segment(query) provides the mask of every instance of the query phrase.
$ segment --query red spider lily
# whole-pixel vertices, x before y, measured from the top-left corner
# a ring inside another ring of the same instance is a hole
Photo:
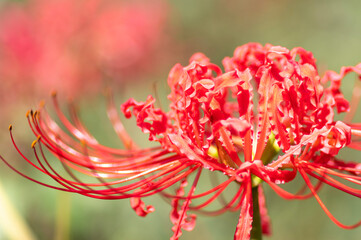
[[[54,89],[73,96],[82,91],[97,90],[104,79],[111,79],[119,82],[147,69],[149,56],[154,55],[154,51],[158,51],[161,40],[165,38],[164,29],[167,10],[167,4],[162,0],[152,1],[152,3],[145,1],[130,2],[122,1],[83,0],[79,1],[65,0],[32,0],[25,3],[17,3],[7,4],[2,7],[0,14],[0,75],[2,79],[6,79],[12,87],[18,88],[21,96],[23,92],[28,93],[30,88],[41,93]]]
[[[332,221],[344,228],[351,228],[361,225],[361,222],[351,226],[344,225],[334,218],[322,202],[317,193],[323,183],[360,198],[361,190],[346,185],[345,181],[357,185],[361,185],[360,164],[337,159],[338,151],[346,146],[360,150],[358,139],[361,135],[361,124],[350,124],[334,120],[334,108],[339,112],[349,111],[349,107],[340,90],[340,84],[345,75],[351,72],[361,75],[361,64],[354,67],[343,67],[340,74],[328,70],[321,79],[312,53],[300,48],[289,50],[283,47],[250,43],[236,49],[233,58],[224,58],[225,73],[201,53],[193,55],[188,66],[175,65],[169,74],[168,81],[171,91],[169,96],[170,110],[166,112],[154,106],[155,101],[150,95],[144,103],[130,99],[120,107],[127,118],[135,116],[137,124],[143,132],[149,134],[149,140],[160,143],[158,147],[140,149],[131,139],[122,125],[113,102],[109,100],[108,115],[117,134],[125,146],[125,150],[109,148],[98,143],[81,122],[72,107],[70,113],[71,122],[64,116],[54,96],[55,112],[67,131],[61,129],[43,108],[27,114],[29,125],[37,138],[32,145],[37,163],[31,162],[17,146],[10,131],[14,146],[27,162],[56,181],[61,186],[53,186],[36,180],[20,172],[3,159],[14,171],[39,184],[59,190],[78,193],[90,197],[104,199],[117,199],[130,198],[132,208],[142,217],[155,210],[152,206],[145,206],[141,198],[158,193],[171,200],[172,207],[171,220],[174,225],[172,239],[179,239],[182,230],[192,230],[195,225],[196,215],[188,211],[214,215],[229,211],[241,211],[235,234],[235,239],[249,239],[260,215],[263,234],[271,233],[261,182],[267,183],[281,196],[287,199],[303,199],[314,196]],[[226,176],[224,181],[203,192],[197,192],[195,188],[206,171],[211,174],[222,173]],[[293,180],[298,172],[310,190],[307,194],[302,190],[295,194],[283,190],[279,185]],[[43,150],[44,146],[59,159],[69,176],[65,177],[50,163]],[[224,199],[222,195],[232,184],[237,187],[231,199]],[[73,171],[93,178],[97,182],[86,182]],[[223,205],[218,209],[211,208],[217,198]],[[318,181],[315,185],[311,183],[310,176]],[[321,83],[327,83],[331,85],[325,89]],[[174,193],[170,190],[171,186],[176,186]],[[193,183],[187,186],[189,180]]]

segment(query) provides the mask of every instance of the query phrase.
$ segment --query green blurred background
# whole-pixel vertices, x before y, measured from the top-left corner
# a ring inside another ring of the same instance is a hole
[[[317,59],[319,68],[339,71],[341,66],[355,65],[361,61],[361,1],[313,0],[298,1],[282,0],[239,0],[185,0],[179,1],[173,0],[169,2],[167,25],[165,30],[170,42],[167,46],[167,52],[156,72],[138,76],[139,80],[134,84],[130,82],[112,85],[118,106],[131,96],[138,100],[144,100],[148,94],[158,94],[163,107],[167,106],[166,96],[168,92],[166,81],[168,72],[175,63],[187,64],[189,57],[196,52],[203,52],[215,63],[220,65],[223,58],[231,55],[237,46],[250,42],[270,43],[291,48],[300,46],[312,52]],[[65,217],[67,213],[67,202],[70,201],[69,222],[70,239],[170,239],[172,225],[169,219],[170,206],[157,196],[145,199],[146,204],[153,204],[157,210],[145,218],[138,217],[131,208],[128,200],[105,201],[88,198],[73,194],[60,193],[40,186],[20,177],[1,163],[0,172],[0,181],[13,206],[18,210],[38,239],[56,239],[57,221],[59,208]],[[287,201],[278,196],[265,185],[268,209],[272,222],[272,236],[264,239],[286,240],[291,239],[361,239],[361,228],[346,230],[339,228],[327,217],[314,198],[301,201]],[[19,103],[12,103],[12,108],[2,119],[1,154],[25,172],[38,179],[47,179],[37,172],[25,166],[13,147],[7,132],[8,123],[13,123],[15,135],[19,144],[27,155],[31,156],[30,145],[33,139],[26,124],[25,114],[26,110],[37,105],[41,98],[33,96],[32,101],[19,99]],[[119,143],[107,119],[105,109],[106,103],[103,95],[99,93],[90,96],[85,94],[79,97],[78,103],[82,118],[90,130],[103,144],[116,147]],[[182,239],[233,239],[239,212],[213,217],[198,215],[196,227],[192,232],[183,232]],[[333,214],[344,223],[351,224],[361,219],[360,200],[326,187],[319,194]],[[143,143],[148,137],[140,135],[133,123],[127,121],[126,125],[134,138]],[[346,78],[343,87],[345,96],[350,99],[354,82],[354,76]],[[347,160],[359,161],[360,154],[344,150],[341,155]],[[8,239],[3,228],[0,226],[0,239]],[[0,205],[0,217],[4,219]],[[62,106],[65,110],[66,105],[64,100]],[[149,64],[155,64],[149,58]],[[51,110],[51,104],[46,105]]]

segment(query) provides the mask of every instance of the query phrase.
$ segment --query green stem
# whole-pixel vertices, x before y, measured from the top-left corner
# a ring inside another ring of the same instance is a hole
[[[71,205],[71,196],[69,193],[63,192],[58,192],[57,210],[56,217],[56,224],[54,240],[68,240],[70,237],[70,225]]]
[[[251,240],[262,240],[262,234],[261,219],[259,206],[258,187],[259,186],[256,186],[252,188],[252,192],[253,210],[253,218],[251,234]]]
[[[6,239],[17,240],[15,239],[30,240],[35,240],[36,238],[34,234],[27,224],[26,221],[22,216],[17,210],[8,197],[0,181],[0,211],[1,215],[0,220],[0,230],[2,230],[4,235],[0,237],[5,237]]]

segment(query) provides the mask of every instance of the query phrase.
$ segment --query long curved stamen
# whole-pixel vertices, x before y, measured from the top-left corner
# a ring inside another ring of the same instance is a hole
[[[300,169],[300,173],[303,178],[313,194],[317,201],[328,216],[335,224],[342,228],[348,229],[352,229],[357,227],[361,225],[361,221],[358,222],[358,223],[351,225],[345,225],[338,221],[329,211],[323,203],[321,199],[319,197],[317,193],[310,182],[310,181],[303,169]]]

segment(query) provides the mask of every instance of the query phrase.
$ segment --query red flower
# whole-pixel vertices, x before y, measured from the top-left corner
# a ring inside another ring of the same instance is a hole
[[[81,91],[97,90],[104,79],[116,81],[123,81],[129,76],[134,76],[136,72],[143,72],[149,66],[148,61],[149,56],[154,56],[154,51],[162,52],[158,49],[162,40],[166,37],[163,31],[165,24],[167,6],[165,2],[160,0],[150,2],[144,1],[131,2],[121,1],[105,1],[93,0],[83,1],[61,0],[32,0],[25,3],[6,4],[0,11],[0,77],[10,82],[13,90],[18,88],[19,94],[33,92],[30,89],[43,93],[53,89],[69,94],[73,97]]]
[[[326,184],[361,198],[361,190],[348,186],[345,182],[360,184],[360,164],[348,162],[336,158],[340,149],[347,147],[360,149],[360,145],[354,139],[361,137],[360,124],[349,124],[334,120],[334,108],[343,113],[350,109],[340,90],[341,79],[350,71],[361,75],[361,65],[342,68],[340,75],[330,71],[320,78],[313,55],[300,47],[290,51],[283,47],[250,43],[236,49],[234,57],[224,59],[225,73],[201,53],[193,55],[188,66],[175,65],[169,74],[168,81],[171,91],[169,96],[170,110],[166,112],[154,106],[155,101],[150,95],[144,103],[130,99],[120,107],[126,117],[135,116],[137,124],[143,132],[149,134],[149,140],[159,142],[159,147],[140,149],[127,134],[116,112],[113,102],[109,101],[108,114],[115,130],[125,146],[125,150],[108,148],[98,143],[82,124],[72,109],[70,121],[64,116],[54,98],[57,115],[70,134],[65,133],[43,109],[28,113],[29,123],[37,138],[32,145],[38,164],[33,163],[24,156],[14,142],[15,146],[24,159],[39,170],[53,178],[62,187],[52,186],[37,181],[13,169],[28,179],[49,187],[100,199],[117,199],[130,198],[132,207],[138,215],[145,216],[155,209],[151,206],[145,206],[141,198],[158,193],[170,199],[173,209],[171,213],[174,234],[172,239],[179,239],[182,229],[189,230],[194,228],[196,216],[188,211],[206,213],[211,215],[240,210],[240,215],[234,239],[249,239],[252,228],[259,219],[254,218],[254,209],[260,213],[263,233],[271,233],[261,182],[267,183],[281,196],[288,199],[301,199],[314,196],[331,219],[339,226],[349,228],[359,226],[361,222],[347,227],[336,220],[326,208],[317,194],[322,184]],[[201,193],[197,192],[196,187],[205,172],[222,172],[226,177],[224,181]],[[299,172],[311,192],[294,194],[284,191],[279,185],[293,180]],[[70,179],[60,175],[45,157],[43,145],[56,156],[69,174]],[[231,199],[224,199],[220,196],[233,182],[238,187]],[[96,179],[94,183],[84,182],[74,174],[74,170]],[[206,208],[220,197],[223,206],[217,210]],[[315,186],[311,183],[310,176],[319,181]],[[174,193],[168,190],[173,185],[178,186]],[[321,83],[331,82],[330,86],[325,89]],[[193,182],[187,188],[188,181]]]

